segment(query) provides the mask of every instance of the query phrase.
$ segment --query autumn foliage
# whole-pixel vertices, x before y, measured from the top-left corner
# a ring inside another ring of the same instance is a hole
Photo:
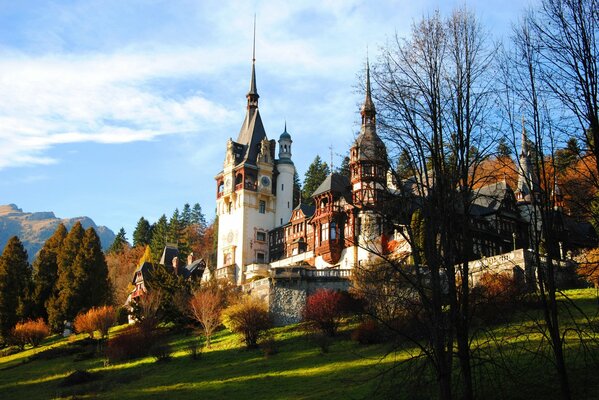
[[[110,328],[116,323],[116,312],[112,306],[101,306],[103,307],[93,308],[86,312],[80,314],[75,318],[74,323],[75,330],[79,333],[87,333],[91,339],[94,337],[94,332],[99,330],[101,338],[106,337]]]
[[[341,293],[330,289],[320,289],[308,297],[303,313],[303,319],[311,327],[320,331],[327,336],[335,336],[343,311],[343,297]]]
[[[17,323],[11,332],[11,337],[14,343],[22,349],[27,343],[34,347],[38,346],[44,338],[48,336],[50,332],[50,328],[42,318],[35,320],[29,320],[25,322]]]
[[[222,298],[217,291],[209,290],[200,290],[193,295],[189,302],[189,308],[191,317],[202,325],[202,326],[206,340],[206,346],[210,347],[212,334],[221,324],[221,319],[223,299]]]
[[[250,296],[246,296],[237,303],[230,306],[223,311],[223,324],[230,330],[235,333],[241,334],[245,343],[247,348],[255,348],[260,338],[272,325],[267,306],[264,302],[256,298]]]
[[[599,287],[599,248],[595,248],[583,252],[578,256],[577,256],[576,260],[579,264],[578,268],[577,273],[580,277],[591,284],[595,287]]]

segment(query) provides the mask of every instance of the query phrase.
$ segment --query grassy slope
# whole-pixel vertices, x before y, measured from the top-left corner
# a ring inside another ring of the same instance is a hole
[[[82,335],[70,339],[52,338],[39,348],[0,358],[0,399],[42,399],[60,397],[138,399],[192,398],[211,399],[308,399],[387,398],[389,394],[385,389],[406,398],[426,398],[434,392],[434,385],[422,386],[416,385],[408,386],[405,376],[413,377],[421,371],[418,362],[393,364],[406,358],[409,350],[385,356],[388,345],[361,346],[342,337],[333,342],[329,353],[325,354],[295,326],[275,329],[279,352],[267,359],[260,350],[249,351],[243,350],[237,337],[224,331],[219,332],[214,339],[213,348],[204,352],[199,360],[191,360],[185,348],[195,339],[189,336],[175,335],[170,339],[175,353],[172,361],[156,363],[152,357],[108,366],[98,357],[76,362],[77,354],[64,355],[53,359],[27,359],[34,354],[52,347],[67,349],[81,343]],[[543,342],[540,335],[527,328],[533,326],[528,313],[523,313],[516,324],[500,326],[479,335],[477,355],[477,386],[483,398],[557,398],[557,384],[545,352],[530,352]],[[599,379],[591,369],[585,367],[583,356],[598,356],[599,349],[593,344],[588,352],[581,352],[578,340],[570,340],[569,365],[576,393],[579,398],[599,398]],[[61,380],[75,369],[85,369],[99,374],[99,378],[90,383],[64,388],[59,385]],[[595,292],[590,290],[569,292],[580,307],[590,315],[597,314],[597,301],[593,299]],[[377,374],[389,370],[390,365],[400,365],[394,371],[393,385],[380,389]],[[484,339],[492,334],[495,338],[492,345]],[[487,362],[491,358],[502,361],[501,365]],[[568,337],[574,339],[573,331]]]

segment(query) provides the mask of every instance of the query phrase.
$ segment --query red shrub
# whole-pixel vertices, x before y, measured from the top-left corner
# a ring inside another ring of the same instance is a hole
[[[49,327],[41,317],[35,321],[31,320],[17,324],[11,331],[11,336],[16,345],[22,348],[27,344],[29,344],[35,347],[39,345],[43,339],[49,335],[50,331]]]
[[[343,297],[341,293],[333,290],[324,289],[320,289],[308,297],[304,310],[303,315],[304,320],[314,329],[320,330],[324,334],[331,336],[335,336],[343,311]]]
[[[126,360],[146,356],[153,347],[157,340],[157,336],[155,334],[145,332],[137,326],[131,326],[124,330],[118,335],[109,340],[106,350],[106,357],[112,362]]]
[[[99,330],[101,338],[106,337],[110,328],[116,323],[116,312],[112,306],[101,306],[103,307],[93,308],[84,313],[80,313],[75,319],[74,324],[75,330],[79,333],[88,333],[91,339],[94,337],[94,332]]]
[[[372,318],[364,321],[353,331],[351,335],[351,339],[361,344],[373,344],[381,342],[381,332],[376,322]]]

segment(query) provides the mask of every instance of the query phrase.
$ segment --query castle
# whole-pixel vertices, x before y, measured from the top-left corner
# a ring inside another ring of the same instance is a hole
[[[372,98],[368,62],[366,69],[365,96],[361,111],[361,130],[350,149],[349,178],[339,173],[331,173],[312,195],[314,206],[303,204],[293,207],[293,190],[295,167],[292,158],[292,138],[286,127],[277,141],[268,139],[260,116],[254,57],[251,72],[250,88],[247,94],[246,114],[237,139],[227,141],[223,169],[215,176],[218,225],[217,265],[209,276],[231,281],[249,291],[262,287],[263,296],[268,296],[272,310],[274,282],[279,278],[296,278],[303,281],[316,280],[321,282],[311,288],[303,286],[303,297],[317,286],[347,288],[351,269],[375,258],[377,254],[394,252],[408,254],[411,250],[399,227],[389,227],[383,220],[381,210],[390,196],[399,192],[399,185],[389,177],[386,146],[377,134],[376,111]],[[541,228],[533,227],[532,210],[538,185],[534,178],[526,136],[523,130],[519,177],[516,191],[504,180],[478,188],[472,203],[473,260],[505,254],[530,247],[530,237]],[[593,245],[597,241],[591,225],[574,221],[562,212],[559,189],[555,187],[555,209],[562,221],[559,236],[563,259],[567,250]],[[418,183],[408,179],[399,183],[405,191]]]

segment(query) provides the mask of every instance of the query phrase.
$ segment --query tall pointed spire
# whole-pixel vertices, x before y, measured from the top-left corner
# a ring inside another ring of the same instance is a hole
[[[362,120],[362,124],[370,123],[374,123],[375,119],[376,112],[374,104],[372,100],[371,90],[370,75],[370,70],[368,57],[367,55],[366,72],[366,91],[365,100],[361,110]]]
[[[248,92],[246,96],[248,100],[248,108],[253,107],[258,107],[258,101],[259,97],[256,86],[255,63],[255,51],[256,29],[256,15],[254,15],[253,38],[252,64],[250,87]]]

